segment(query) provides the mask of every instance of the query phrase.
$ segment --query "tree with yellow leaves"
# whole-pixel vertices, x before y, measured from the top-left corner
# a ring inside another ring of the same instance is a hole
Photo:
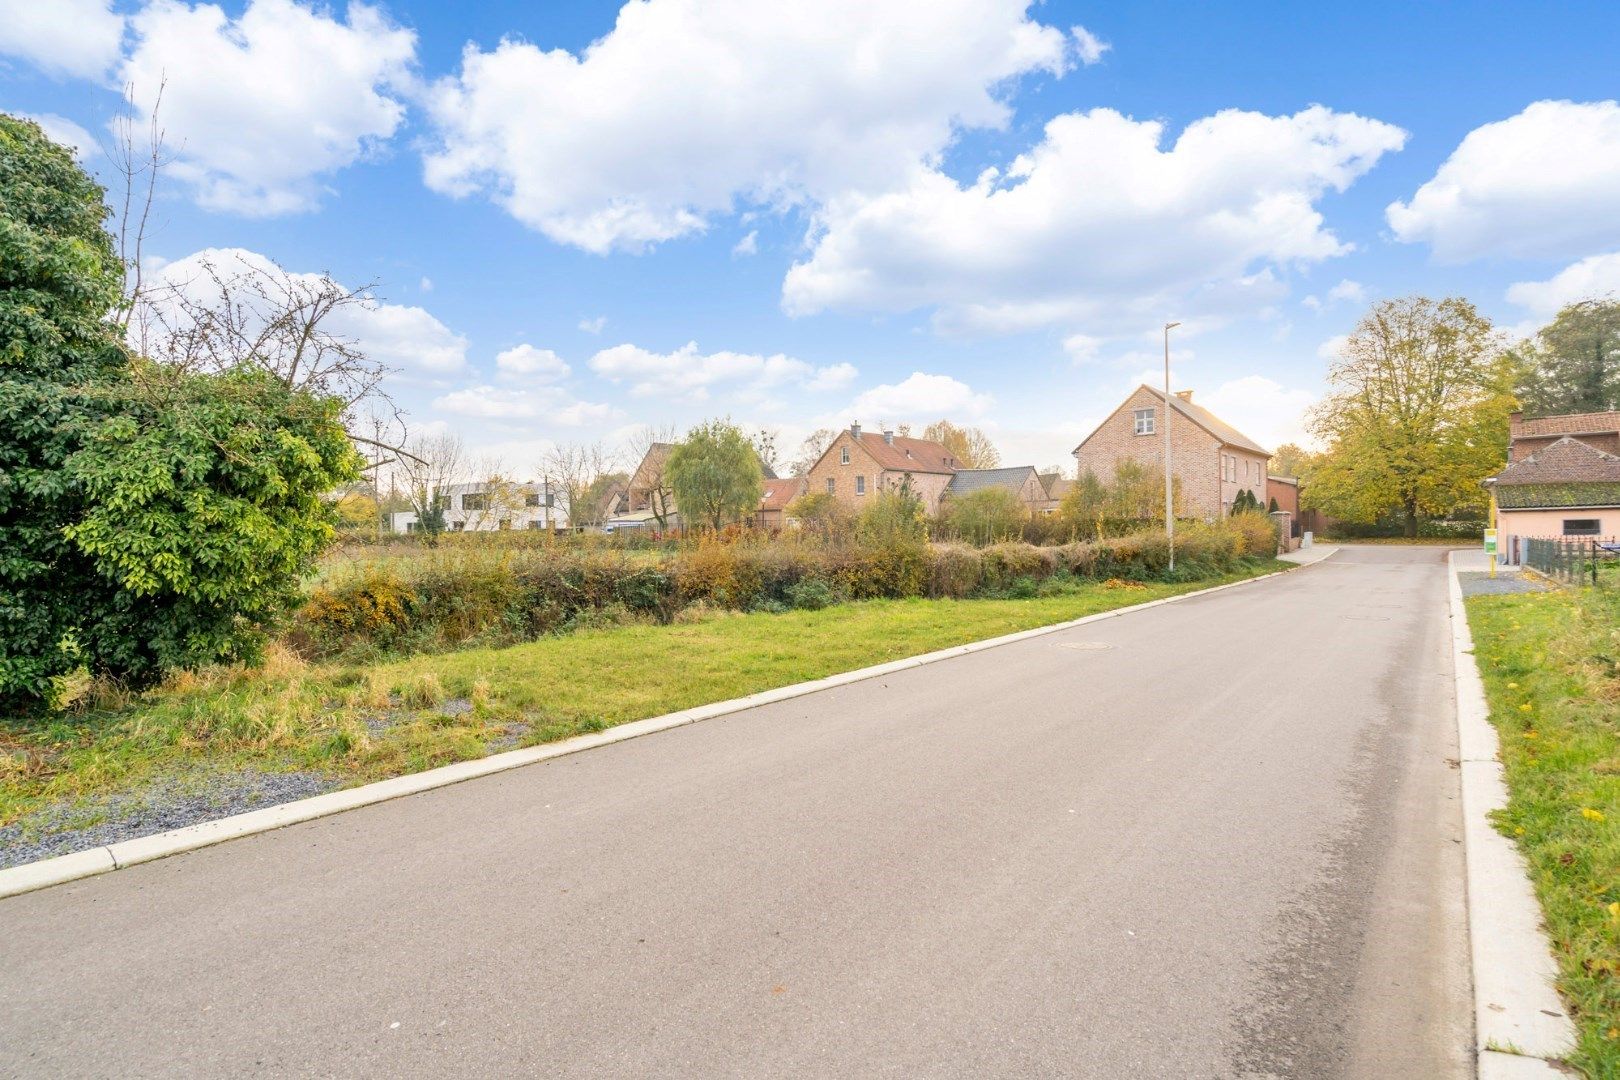
[[[1313,411],[1312,430],[1327,449],[1313,462],[1309,502],[1337,518],[1360,523],[1398,515],[1406,536],[1417,536],[1419,519],[1482,510],[1488,497],[1480,482],[1500,469],[1505,460],[1509,413],[1517,406],[1512,392],[1515,368],[1492,324],[1465,299],[1410,297],[1379,302],[1358,323],[1329,371],[1330,395]]]

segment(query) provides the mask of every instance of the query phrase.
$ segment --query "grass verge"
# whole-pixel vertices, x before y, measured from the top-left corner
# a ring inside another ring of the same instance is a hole
[[[1591,589],[1473,597],[1465,602],[1493,723],[1498,730],[1510,801],[1495,823],[1517,841],[1528,862],[1560,970],[1559,987],[1578,1025],[1579,1046],[1572,1063],[1593,1077],[1620,1078],[1620,595]]]
[[[179,677],[157,691],[46,721],[0,720],[0,826],[18,824],[26,835],[34,820],[62,821],[65,807],[75,827],[95,824],[108,795],[132,792],[166,776],[314,770],[350,785],[405,774],[518,746],[539,744],[639,719],[1271,572],[1289,564],[1265,559],[1240,572],[1199,582],[1168,584],[1050,582],[1032,599],[870,601],[788,613],[685,612],[675,625],[636,624],[587,629],[515,646],[441,653],[368,666],[310,666],[280,651],[261,669],[233,669]]]

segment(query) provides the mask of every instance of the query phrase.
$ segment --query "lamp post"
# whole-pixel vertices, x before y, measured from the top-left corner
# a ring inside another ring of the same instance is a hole
[[[1171,398],[1169,331],[1182,324],[1178,321],[1164,324],[1164,397],[1165,401],[1164,432],[1165,506],[1166,529],[1169,549],[1168,570],[1173,573],[1175,566],[1173,496],[1171,452],[1171,435],[1170,431],[1172,407]]]

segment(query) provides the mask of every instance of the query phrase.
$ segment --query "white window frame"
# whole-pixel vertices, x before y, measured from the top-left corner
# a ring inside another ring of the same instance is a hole
[[[867,492],[866,477],[863,475],[856,475],[855,480],[855,494],[858,496],[864,496]]]
[[[1133,418],[1134,434],[1138,436],[1151,435],[1155,434],[1156,428],[1156,410],[1152,407],[1133,409]]]
[[[850,447],[846,445],[841,448],[840,464],[846,466],[851,463]]]
[[[827,494],[832,495],[836,494],[836,481],[834,477],[828,477],[826,481],[826,488]]]

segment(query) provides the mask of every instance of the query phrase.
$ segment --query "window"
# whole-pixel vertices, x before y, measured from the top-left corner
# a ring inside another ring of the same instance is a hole
[[[457,532],[465,531],[466,523],[458,520],[450,523],[450,531]]]
[[[433,505],[436,509],[443,510],[448,510],[452,508],[452,496],[442,494],[434,496]]]
[[[531,530],[537,530],[542,529],[546,526],[544,522],[537,520],[530,520],[527,527]]]
[[[497,527],[501,530],[510,530],[512,523],[510,519],[501,519]]]
[[[469,511],[480,511],[488,509],[488,493],[470,493],[462,496],[462,509]]]
[[[1601,534],[1601,519],[1563,519],[1563,536],[1596,536]]]
[[[866,495],[866,479],[864,475],[857,475],[855,478],[855,495],[860,496]]]
[[[826,482],[826,490],[829,495],[835,494],[835,478],[829,477]]]
[[[841,450],[840,463],[843,465],[849,465],[851,461],[851,457],[849,448],[846,444]]]
[[[1155,433],[1155,408],[1148,407],[1133,410],[1134,426],[1134,434],[1139,435],[1151,435]]]
[[[525,507],[538,507],[540,504],[540,497],[538,493],[527,493],[525,497]]]

